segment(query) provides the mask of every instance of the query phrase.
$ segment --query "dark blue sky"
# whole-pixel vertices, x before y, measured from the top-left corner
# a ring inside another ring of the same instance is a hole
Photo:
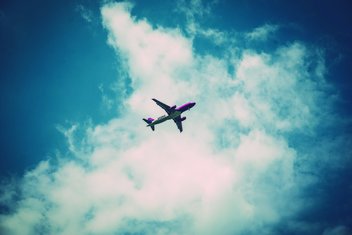
[[[116,56],[112,48],[107,45],[107,32],[102,27],[100,15],[100,1],[52,1],[38,0],[22,1],[1,1],[0,6],[0,121],[1,128],[0,141],[0,177],[3,178],[13,174],[20,175],[57,151],[66,152],[66,142],[55,126],[91,120],[95,123],[102,123],[117,115],[117,110],[107,110],[102,107],[102,99],[99,86],[109,87],[119,76]],[[327,71],[327,80],[336,87],[334,94],[339,97],[333,106],[342,123],[332,127],[326,127],[325,131],[352,137],[351,121],[352,115],[352,83],[351,79],[352,69],[352,4],[348,1],[315,1],[243,0],[235,1],[225,0],[211,6],[213,11],[210,16],[199,19],[202,24],[223,30],[245,32],[267,23],[279,25],[278,37],[267,44],[258,46],[264,51],[274,48],[283,42],[303,41],[309,45],[322,49],[325,56]],[[306,211],[298,216],[311,222],[352,225],[351,213],[352,209],[350,183],[352,167],[352,163],[337,170],[326,170],[329,174],[318,184],[319,191],[306,189],[305,197],[315,197],[320,198],[316,208]],[[173,3],[154,0],[137,2],[132,12],[140,18],[146,17],[152,24],[173,27],[184,23],[184,18],[170,17],[170,14],[180,15],[174,10]],[[346,140],[341,150],[331,148],[332,153],[340,151],[345,152],[346,158],[351,159],[349,147],[350,141]],[[91,12],[92,21],[88,22],[82,17],[78,6],[82,6]],[[284,231],[286,224],[278,225],[278,231]],[[112,95],[111,98],[120,99]]]

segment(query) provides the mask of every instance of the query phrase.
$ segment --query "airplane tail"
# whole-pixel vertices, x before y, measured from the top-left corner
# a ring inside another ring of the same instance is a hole
[[[152,118],[144,119],[143,117],[143,120],[147,123],[148,123],[147,127],[150,126],[153,131],[155,130],[155,126],[153,125],[149,125],[155,120]]]

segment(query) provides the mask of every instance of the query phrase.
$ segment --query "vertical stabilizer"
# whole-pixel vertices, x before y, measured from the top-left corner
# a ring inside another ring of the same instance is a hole
[[[143,117],[143,120],[147,123],[148,123],[147,127],[150,126],[153,131],[155,130],[155,126],[153,125],[149,125],[155,120],[152,118],[144,119]]]

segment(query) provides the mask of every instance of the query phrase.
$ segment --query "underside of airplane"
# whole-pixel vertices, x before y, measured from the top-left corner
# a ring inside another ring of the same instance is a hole
[[[189,102],[178,107],[175,105],[171,107],[167,105],[156,99],[152,99],[155,103],[166,111],[167,115],[164,115],[156,119],[151,118],[143,119],[148,125],[146,126],[151,128],[154,132],[155,128],[155,125],[159,124],[168,120],[172,119],[181,133],[183,130],[182,122],[186,120],[186,117],[181,117],[181,114],[185,111],[190,110],[197,103],[193,102]]]

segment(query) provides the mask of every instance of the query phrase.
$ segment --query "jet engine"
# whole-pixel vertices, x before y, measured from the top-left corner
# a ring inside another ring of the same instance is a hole
[[[186,117],[182,117],[181,120],[182,121],[186,120]]]

